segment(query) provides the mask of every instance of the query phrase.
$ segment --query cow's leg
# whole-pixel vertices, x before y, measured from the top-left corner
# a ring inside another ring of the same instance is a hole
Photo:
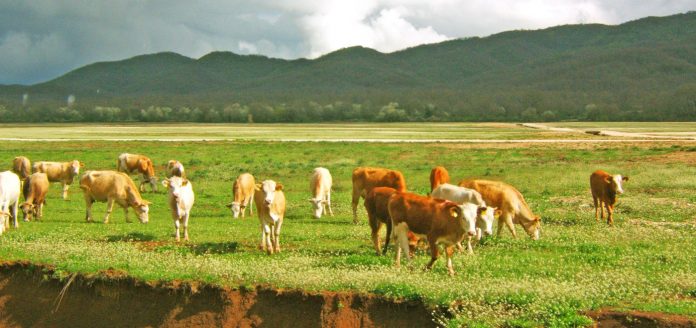
[[[156,181],[154,178],[154,177],[149,179],[149,182],[152,188],[152,191],[155,193],[159,192],[158,191],[158,187]]]
[[[385,255],[387,251],[390,240],[392,229],[392,225],[391,221],[388,221],[386,224],[386,230],[385,243],[382,252],[383,255]]]
[[[357,210],[357,208],[361,193],[361,189],[360,191],[357,186],[354,185],[353,188],[352,201],[351,205],[352,207],[353,219],[353,223],[356,224],[358,223]]]
[[[371,218],[370,218],[371,236],[372,243],[378,257],[381,253],[380,244],[380,238],[379,233],[381,229],[382,224],[375,219]]]
[[[333,210],[332,212],[331,201],[331,197],[330,190],[327,194],[327,201],[326,205],[328,208],[329,214],[333,217],[334,215]]]
[[[599,206],[601,213],[600,217],[602,218],[600,219],[604,219],[605,215],[604,214],[604,208],[606,205],[607,204],[600,199],[599,202]]]
[[[462,252],[463,252],[464,248],[461,242],[459,242],[455,244],[457,251]]]
[[[596,222],[599,222],[599,208],[598,199],[594,194],[593,197],[593,201],[595,210],[595,214]]]
[[[14,229],[19,227],[18,220],[18,213],[19,201],[18,201],[13,205],[12,204],[11,209],[13,220]]]
[[[111,213],[113,209],[113,204],[114,206],[115,200],[110,198],[108,199],[107,200],[107,204],[106,213],[104,218],[104,222],[106,225],[109,221],[109,218]]]
[[[68,200],[68,193],[69,185],[64,182],[62,184],[62,197],[64,200]]]
[[[613,226],[613,205],[611,205],[607,203],[605,203],[607,212],[607,223],[611,226]]]
[[[280,252],[280,248],[279,243],[280,233],[281,229],[282,221],[279,220],[276,224],[274,228],[274,242],[275,252],[278,253]]]
[[[452,259],[454,252],[454,246],[449,246],[445,249],[447,260],[447,265],[448,273],[450,276],[454,276],[455,273],[454,272],[452,263]]]
[[[180,240],[180,223],[178,217],[175,217],[173,221],[174,221],[175,231],[175,237],[177,242],[181,241]]]
[[[506,215],[504,215],[504,220],[505,224],[510,231],[513,237],[513,238],[517,238],[517,237],[511,213]]]
[[[402,252],[404,253],[408,263],[410,261],[409,256],[408,233],[409,228],[407,224],[403,222],[393,227],[393,235],[394,239],[398,244],[396,251],[396,264],[395,262],[396,267],[400,267],[401,258]]]
[[[468,238],[467,246],[468,254],[473,254],[472,239],[473,239],[470,235]]]
[[[38,220],[42,219],[43,213],[43,208],[44,204],[43,202],[38,205],[38,209],[37,220]]]
[[[146,192],[145,191],[144,186],[146,182],[145,178],[143,178],[140,183],[139,186],[139,191],[142,193]]]
[[[429,263],[427,264],[425,269],[428,270],[432,269],[433,266],[436,260],[438,259],[439,255],[439,248],[437,244],[437,240],[434,238],[430,238],[429,236],[428,240],[430,248],[431,254],[431,259]]]
[[[249,208],[249,212],[250,216],[253,215],[253,206],[254,202],[253,201],[253,197],[249,197],[247,201],[245,202],[247,203]]]
[[[188,226],[189,217],[189,213],[187,212],[184,216],[183,220],[184,230],[184,239],[185,241],[189,241]]]
[[[92,206],[94,202],[94,198],[93,200],[85,191],[84,199],[85,197],[86,205],[86,221],[89,222],[87,223],[92,222],[92,211],[91,213]]]
[[[265,224],[261,224],[261,242],[259,246],[260,249],[265,252],[266,250],[266,233]]]

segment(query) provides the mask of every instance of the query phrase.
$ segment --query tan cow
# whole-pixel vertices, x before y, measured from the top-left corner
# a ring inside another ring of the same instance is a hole
[[[128,217],[128,207],[132,207],[136,213],[141,223],[148,223],[149,202],[142,199],[137,187],[129,176],[123,173],[114,171],[87,171],[80,179],[80,187],[83,191],[86,204],[86,222],[92,222],[91,207],[95,201],[102,202],[107,202],[107,211],[104,219],[104,223],[108,223],[112,210],[115,202],[124,209],[125,218],[126,222],[131,222]]]
[[[27,157],[22,156],[18,156],[13,159],[13,172],[17,174],[22,182],[31,174],[31,169],[32,169],[30,161]]]
[[[353,189],[352,198],[353,223],[358,223],[357,212],[357,207],[360,197],[364,198],[369,191],[376,187],[390,187],[395,189],[398,191],[406,191],[406,183],[402,173],[398,171],[382,168],[358,167],[353,171],[352,176]]]
[[[619,174],[613,175],[601,170],[597,170],[591,174],[590,179],[591,188],[594,204],[596,221],[599,222],[599,212],[601,209],[601,218],[604,219],[604,207],[607,211],[607,224],[613,225],[613,215],[614,209],[617,199],[617,195],[623,193],[622,183],[629,180],[628,176],[623,176]]]
[[[313,197],[308,200],[312,203],[314,212],[314,217],[318,219],[321,218],[322,214],[327,212],[327,208],[330,215],[334,216],[331,206],[331,199],[332,177],[328,169],[321,167],[315,168],[310,179],[310,190],[312,193]]]
[[[23,212],[24,221],[30,221],[33,215],[38,220],[42,219],[43,208],[49,187],[49,181],[46,174],[37,172],[32,174],[28,177],[25,180],[23,188],[23,195],[26,201],[20,205]]]
[[[195,200],[192,184],[189,180],[176,176],[171,177],[171,178],[163,180],[162,183],[169,191],[169,204],[175,227],[176,242],[180,242],[180,225],[183,225],[184,235],[184,240],[189,241],[188,226],[190,212]]]
[[[430,177],[430,182],[431,190],[430,188],[431,193],[435,188],[444,183],[449,183],[450,181],[450,177],[447,170],[443,167],[441,166],[437,166],[431,170]]]
[[[183,178],[186,178],[185,173],[184,167],[182,163],[178,161],[174,160],[170,160],[167,164],[166,173],[166,177],[169,178],[175,176]]]
[[[448,273],[453,276],[452,257],[456,244],[461,242],[466,235],[473,236],[476,228],[475,224],[477,215],[486,208],[471,204],[458,205],[452,202],[405,192],[395,192],[390,198],[388,206],[393,228],[393,234],[398,246],[396,254],[396,265],[400,266],[401,252],[406,253],[409,261],[409,249],[408,232],[410,231],[417,235],[426,237],[430,246],[431,258],[425,269],[430,269],[439,256],[439,248],[438,243],[443,243],[446,249]]]
[[[123,153],[118,156],[117,167],[117,171],[129,174],[138,173],[142,174],[142,180],[139,186],[140,192],[144,192],[144,186],[147,182],[151,185],[152,191],[157,192],[157,181],[152,160],[146,156],[142,155]]]
[[[68,190],[74,179],[79,175],[79,171],[81,167],[84,167],[84,163],[77,160],[74,160],[69,162],[51,162],[43,161],[35,162],[32,167],[32,173],[39,172],[47,175],[49,182],[61,182],[63,191],[62,196],[65,201],[68,197]]]
[[[281,228],[285,214],[286,204],[284,193],[282,192],[283,186],[272,180],[266,180],[256,186],[256,191],[254,194],[254,200],[256,204],[258,217],[261,225],[262,237],[260,248],[269,254],[280,252],[279,239]]]
[[[501,235],[503,223],[507,226],[515,239],[517,236],[515,230],[514,223],[521,224],[530,237],[534,240],[539,239],[541,224],[541,220],[539,216],[533,214],[521,193],[516,189],[510,185],[499,181],[481,180],[462,180],[458,185],[460,186],[478,191],[488,206],[496,207],[499,212],[497,236]]]
[[[240,212],[243,219],[245,216],[245,210],[248,205],[249,209],[249,215],[253,214],[253,201],[256,185],[254,177],[248,173],[243,173],[237,177],[233,185],[233,202],[225,206],[231,209],[233,218],[239,218]]]

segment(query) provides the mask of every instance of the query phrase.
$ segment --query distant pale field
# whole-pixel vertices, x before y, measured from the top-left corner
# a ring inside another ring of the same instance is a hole
[[[212,140],[297,140],[301,141],[322,140],[406,140],[410,141],[425,140],[458,140],[569,139],[607,139],[607,137],[599,137],[577,133],[566,133],[531,129],[511,123],[363,123],[299,124],[213,124],[172,123],[168,124],[115,124],[111,125],[97,124],[0,124],[0,138],[39,139],[78,139],[101,140],[139,139]]]
[[[552,123],[545,123],[546,126],[578,129],[583,130],[608,130],[633,133],[643,133],[659,135],[665,134],[668,135],[683,135],[696,136],[696,122],[556,122]]]

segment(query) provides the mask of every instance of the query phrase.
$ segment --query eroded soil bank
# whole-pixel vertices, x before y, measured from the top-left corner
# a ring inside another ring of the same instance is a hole
[[[274,290],[260,287],[252,290],[235,290],[206,285],[193,285],[185,283],[172,283],[165,285],[154,285],[145,283],[116,272],[106,272],[93,276],[75,275],[63,280],[51,278],[51,268],[36,267],[26,263],[6,263],[0,265],[0,327],[234,327],[434,327],[430,309],[418,302],[398,302],[373,295],[328,292],[320,293],[310,293],[294,290]]]

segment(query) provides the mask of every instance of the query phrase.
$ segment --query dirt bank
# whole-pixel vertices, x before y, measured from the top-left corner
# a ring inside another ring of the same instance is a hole
[[[0,327],[240,327],[434,327],[430,309],[418,302],[399,302],[372,295],[328,292],[320,293],[310,293],[294,290],[276,290],[260,287],[250,290],[235,290],[207,285],[193,285],[186,283],[171,283],[164,285],[154,285],[138,281],[118,272],[107,272],[93,276],[75,275],[63,281],[50,277],[53,272],[50,268],[36,267],[26,263],[8,263],[0,265]]]
[[[585,314],[595,320],[595,327],[610,328],[621,328],[625,327],[648,328],[659,327],[672,328],[692,328],[696,327],[696,321],[687,317],[678,315],[673,315],[656,312],[632,311],[625,312],[621,311],[617,311],[610,309],[600,309],[602,310],[592,311]]]

